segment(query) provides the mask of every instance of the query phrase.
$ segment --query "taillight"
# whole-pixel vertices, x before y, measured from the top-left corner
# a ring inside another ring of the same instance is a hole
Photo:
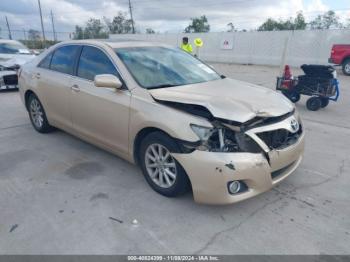
[[[335,52],[335,50],[333,48],[331,51],[331,54],[334,54]]]

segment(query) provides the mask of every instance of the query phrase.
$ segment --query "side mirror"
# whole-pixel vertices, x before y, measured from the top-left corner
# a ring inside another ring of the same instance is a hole
[[[123,85],[119,78],[114,75],[108,74],[103,74],[99,75],[96,75],[94,79],[94,85],[97,87],[111,88],[120,89],[122,86]]]

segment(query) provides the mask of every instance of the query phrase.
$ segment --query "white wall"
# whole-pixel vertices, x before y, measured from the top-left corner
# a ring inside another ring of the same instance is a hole
[[[289,38],[286,63],[295,66],[299,66],[304,63],[311,64],[327,64],[331,48],[333,44],[350,44],[350,30],[316,30],[312,31],[306,30],[296,31],[252,32],[242,32],[226,33],[228,32],[212,33],[187,34],[191,42],[198,37],[202,38],[204,45],[200,51],[200,58],[209,62],[220,62],[246,64],[280,65],[284,46],[286,38]],[[110,35],[110,40],[142,40],[154,42],[160,42],[171,45],[180,46],[182,38],[185,34],[157,34],[149,35],[145,34],[125,35]],[[223,38],[233,40],[233,49],[225,50],[221,49],[221,42]]]

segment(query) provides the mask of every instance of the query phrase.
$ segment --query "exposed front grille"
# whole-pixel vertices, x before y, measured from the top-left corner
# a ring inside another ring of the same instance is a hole
[[[296,133],[292,133],[285,129],[279,129],[271,131],[259,133],[257,133],[257,136],[264,141],[265,144],[271,149],[282,149],[287,147],[297,142],[298,138],[301,136],[302,132],[302,127],[300,124],[299,129]]]
[[[7,75],[3,76],[3,80],[5,85],[17,85],[18,83],[18,78],[16,74],[12,74],[14,75]]]

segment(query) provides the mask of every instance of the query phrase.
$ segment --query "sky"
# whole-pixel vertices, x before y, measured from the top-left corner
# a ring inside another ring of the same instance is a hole
[[[146,28],[151,28],[160,33],[175,33],[182,32],[189,23],[191,17],[206,15],[211,26],[211,31],[216,32],[229,30],[227,24],[232,22],[237,29],[255,29],[269,17],[286,19],[302,10],[308,21],[331,9],[336,11],[343,21],[350,18],[350,0],[196,0],[131,0],[136,27],[139,32],[144,32]],[[52,39],[52,26],[50,14],[52,9],[56,31],[60,39],[67,39],[70,32],[74,32],[75,25],[83,25],[90,17],[103,19],[103,17],[112,18],[120,11],[125,12],[129,15],[128,0],[41,0],[45,31],[48,39]],[[6,38],[8,34],[5,17],[7,16],[14,38],[24,38],[24,30],[34,29],[41,30],[38,4],[38,0],[0,0],[0,19],[1,37]]]

